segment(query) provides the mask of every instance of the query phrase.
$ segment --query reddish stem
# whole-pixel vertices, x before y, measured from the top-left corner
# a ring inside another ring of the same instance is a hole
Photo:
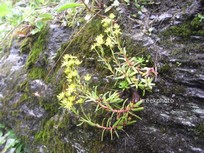
[[[102,101],[101,100],[97,100],[97,102],[100,106],[106,110],[117,113],[124,113],[128,112],[133,108],[135,107],[131,107],[127,108],[127,107],[124,109],[116,110],[118,109],[110,109],[109,107],[102,104],[101,103]]]
[[[117,128],[117,126],[113,127],[108,127],[102,126],[98,124],[97,123],[96,127],[106,130],[110,130],[110,131],[116,128]]]

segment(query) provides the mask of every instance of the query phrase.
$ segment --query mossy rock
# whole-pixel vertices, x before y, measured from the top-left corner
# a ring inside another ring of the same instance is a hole
[[[58,51],[58,54],[55,59],[57,60],[58,59],[63,55],[60,54],[72,54],[75,56],[76,56],[85,63],[88,64],[85,66],[90,66],[91,64],[91,67],[95,65],[95,60],[93,63],[88,61],[91,58],[95,58],[96,56],[96,54],[92,51],[91,50],[91,45],[93,44],[96,37],[98,35],[101,33],[102,33],[103,28],[102,27],[101,20],[97,19],[94,19],[88,23],[81,31],[72,38],[72,40],[62,45],[60,51]]]
[[[35,134],[35,142],[39,144],[43,143],[44,144],[45,144],[48,149],[49,152],[55,153],[62,152],[62,153],[69,152],[73,152],[72,145],[62,140],[62,136],[64,135],[65,136],[64,130],[67,129],[68,129],[69,123],[70,123],[68,113],[61,115],[56,115],[49,119],[50,120],[45,120],[44,124],[43,122],[42,128]],[[68,130],[67,131],[68,133]],[[50,150],[51,149],[53,150]]]
[[[167,36],[178,36],[183,38],[187,38],[186,39],[190,37],[191,36],[195,35],[196,36],[204,36],[204,25],[203,21],[200,21],[199,17],[196,16],[196,17],[191,20],[188,20],[183,23],[182,24],[173,26],[163,32],[162,31],[162,35]]]
[[[72,115],[67,112],[63,111],[62,113],[59,113],[51,118],[45,122],[43,124],[42,128],[36,133],[35,138],[36,143],[40,144],[44,144],[48,149],[47,151],[51,153],[75,153],[81,151],[80,149],[86,148],[86,151],[95,153],[102,149],[104,146],[103,142],[98,141],[98,135],[93,134],[95,133],[94,129],[87,131],[82,127],[78,127],[74,124],[73,123],[75,119],[72,116]],[[79,144],[81,148],[77,148],[74,144]]]
[[[26,62],[26,67],[28,71],[28,75],[29,79],[33,80],[36,79],[41,79],[45,78],[47,71],[46,73],[46,68],[45,63],[46,65],[46,59],[45,59],[39,55],[43,54],[43,51],[45,48],[47,40],[46,40],[48,32],[48,28],[44,28],[37,36],[33,36],[33,38],[25,38],[21,43],[21,53],[28,53],[28,56]]]
[[[37,38],[38,39],[34,41],[28,56],[26,63],[26,67],[29,68],[32,66],[36,65],[35,64],[38,60],[40,53],[42,53],[46,45],[46,41],[47,43],[46,39],[48,32],[48,28],[46,28],[43,30],[42,31]],[[21,44],[24,46],[27,46],[25,45]]]

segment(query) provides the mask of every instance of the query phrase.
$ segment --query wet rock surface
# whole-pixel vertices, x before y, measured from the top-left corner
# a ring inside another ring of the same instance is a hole
[[[60,122],[67,117],[61,110],[55,114],[50,115],[48,110],[39,103],[52,104],[55,100],[55,89],[58,85],[48,84],[42,79],[28,80],[28,94],[18,90],[13,90],[18,86],[22,86],[27,77],[25,65],[27,54],[21,54],[18,45],[14,45],[11,49],[10,53],[4,56],[0,60],[0,110],[4,115],[1,120],[14,129],[19,129],[18,134],[24,136],[29,136],[30,144],[34,141],[36,134],[45,124],[43,119],[48,118],[52,128],[47,130],[54,130],[54,134],[60,136],[60,140],[57,140],[53,136],[51,143],[52,148],[46,147],[47,142],[40,141],[40,144],[36,142],[30,146],[37,152],[58,152],[61,147],[68,153],[74,152],[83,153],[95,152],[108,153],[132,153],[136,152],[147,153],[155,153],[159,152],[164,153],[180,152],[191,153],[204,153],[204,85],[204,63],[203,36],[192,35],[186,39],[173,35],[164,36],[162,32],[173,26],[181,24],[188,20],[192,20],[198,12],[202,12],[202,7],[200,1],[194,0],[179,0],[174,2],[167,0],[158,0],[155,4],[148,6],[146,11],[138,18],[134,18],[130,15],[136,10],[122,6],[118,10],[120,16],[125,15],[122,13],[126,12],[124,20],[120,21],[124,28],[124,35],[128,36],[136,42],[142,43],[149,51],[153,58],[159,74],[156,80],[157,85],[152,93],[148,94],[144,101],[145,110],[140,115],[143,120],[134,125],[126,128],[127,135],[122,132],[119,139],[112,141],[108,138],[102,143],[99,139],[100,133],[91,128],[89,129],[77,127],[71,121],[67,121],[63,129],[60,129]],[[48,45],[45,51],[39,56],[43,57],[46,56],[48,63],[47,67],[51,67],[55,63],[54,59],[61,44],[69,40],[72,31],[68,28],[60,27],[56,25],[51,25],[49,31]],[[55,146],[58,141],[60,141],[61,146]],[[54,126],[51,121],[55,121]],[[42,136],[46,139],[46,134]],[[25,101],[22,97],[26,96]]]
[[[30,79],[27,73],[31,70],[26,67],[26,63],[28,56],[27,52],[23,53],[22,54],[20,46],[21,42],[16,40],[13,44],[9,51],[4,53],[0,60],[0,109],[1,113],[0,118],[1,122],[6,124],[6,125],[14,130],[22,139],[32,143],[35,138],[35,133],[41,129],[41,125],[43,120],[47,117],[49,113],[43,105],[42,103],[50,103],[50,105],[55,102],[53,98],[54,92],[56,86],[51,85],[50,83],[46,83],[45,80],[39,79]],[[55,57],[59,48],[60,48],[61,44],[65,42],[70,38],[71,32],[69,28],[60,27],[57,25],[50,25],[49,31],[48,42],[48,47],[44,47],[43,52],[39,56],[39,60],[35,63],[34,67],[38,67],[44,59],[46,57],[48,61],[48,66],[44,66],[46,70],[51,66],[53,66],[53,56]]]

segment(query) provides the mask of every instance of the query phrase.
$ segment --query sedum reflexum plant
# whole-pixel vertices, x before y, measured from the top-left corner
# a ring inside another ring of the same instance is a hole
[[[102,35],[97,36],[96,41],[91,48],[98,54],[99,58],[99,59],[112,74],[110,77],[112,77],[116,80],[119,85],[119,87],[128,89],[128,88],[132,87],[138,90],[138,88],[142,90],[144,95],[146,90],[151,91],[153,86],[154,86],[153,79],[152,75],[156,75],[156,73],[153,68],[145,67],[146,63],[145,59],[141,57],[128,57],[127,53],[126,48],[121,46],[120,37],[121,33],[120,28],[118,24],[113,22],[114,16],[112,13],[109,18],[105,18],[102,22],[104,28],[105,35],[100,34]],[[108,52],[107,54],[107,50],[108,48]]]
[[[121,34],[120,26],[116,23],[114,21],[115,16],[112,13],[110,16],[102,20],[102,24],[104,28],[104,33],[97,36],[94,43],[91,48],[93,51],[97,53],[99,60],[110,73],[109,78],[113,80],[114,84],[113,88],[109,90],[102,94],[98,86],[92,87],[89,85],[90,75],[87,75],[83,78],[80,77],[77,70],[80,62],[76,57],[69,55],[64,55],[64,61],[62,65],[65,69],[64,71],[66,75],[67,81],[67,88],[63,92],[58,95],[58,99],[60,100],[62,107],[72,111],[81,121],[80,125],[87,123],[92,126],[98,128],[102,130],[102,141],[105,132],[109,131],[112,139],[114,133],[118,138],[119,136],[118,130],[122,130],[126,126],[135,123],[137,119],[142,119],[135,113],[144,109],[141,105],[143,101],[140,99],[137,91],[142,90],[144,95],[146,90],[150,91],[154,85],[153,78],[156,73],[153,68],[145,67],[146,63],[145,59],[140,57],[129,57],[125,48],[121,44],[120,38]],[[94,114],[86,113],[85,106],[88,103],[92,104],[95,108]],[[124,95],[128,91],[131,95]],[[74,107],[79,105],[81,107]]]

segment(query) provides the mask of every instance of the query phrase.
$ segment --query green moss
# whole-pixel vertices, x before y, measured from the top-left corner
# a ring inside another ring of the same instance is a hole
[[[141,44],[137,42],[136,44],[135,41],[128,36],[125,37],[124,38],[123,36],[122,41],[124,40],[125,41],[121,44],[125,44],[124,45],[127,51],[128,55],[133,57],[136,56],[148,56],[149,54],[147,48],[145,47]]]
[[[76,148],[74,144],[81,144],[79,145],[83,147],[82,148],[86,147],[86,152],[96,153],[104,147],[104,143],[98,140],[98,136],[94,130],[92,129],[87,130],[87,131],[81,127],[80,128],[75,125],[73,125],[74,120],[68,113],[64,112],[61,113],[61,114],[53,116],[53,117],[48,120],[47,120],[43,123],[42,127],[35,135],[35,142],[39,144],[43,144],[48,148],[47,152],[54,153],[73,153],[78,152],[80,148]],[[91,131],[94,131],[94,135],[93,133],[90,135]]]
[[[29,98],[28,94],[24,93],[21,97],[20,101],[22,102],[29,99]]]
[[[70,144],[66,142],[62,139],[63,130],[66,129],[69,124],[69,118],[68,114],[65,114],[61,116],[55,116],[48,120],[44,122],[44,124],[40,130],[36,133],[35,138],[36,143],[42,144],[41,143],[45,144],[45,146],[53,150],[49,150],[50,152],[54,153],[58,153],[58,152],[63,153],[70,152],[70,153],[73,151],[72,148],[71,144]]]
[[[43,141],[48,143],[48,139],[49,141],[51,139],[52,131],[55,129],[46,129],[49,127],[54,127],[54,121],[50,120],[51,121],[47,121],[43,128],[43,129],[40,130],[35,136],[36,141]]]
[[[14,110],[11,112],[11,116],[16,117],[20,114],[20,110]],[[19,129],[18,127],[17,129]]]
[[[40,59],[39,55],[43,52],[44,48],[46,45],[46,39],[48,31],[48,30],[46,27],[34,40],[30,38],[26,39],[23,40],[21,44],[21,52],[24,53],[28,53],[29,51],[29,54],[27,58],[26,65],[27,70],[28,68],[28,75],[29,79],[33,80],[34,79],[41,79],[45,77],[46,73],[47,73],[45,68],[42,66],[36,66],[35,63],[37,63]],[[45,60],[46,59],[42,59],[44,63]],[[22,88],[21,86],[20,88]]]
[[[199,17],[196,16],[190,23],[190,24],[193,30],[194,28],[196,30],[197,29],[198,30],[202,28],[203,27],[202,22],[201,22]]]
[[[28,81],[26,79],[24,82],[20,83],[17,87],[17,91],[20,92],[28,92],[29,91],[28,86]]]
[[[38,99],[40,106],[42,106],[46,111],[47,113],[48,111],[48,115],[51,116],[56,115],[54,114],[58,113],[59,109],[60,106],[58,101],[55,95],[56,95],[55,93],[53,99],[52,97],[53,102],[51,104],[50,101],[46,101],[45,99],[40,99],[39,97],[39,101]]]
[[[195,131],[199,138],[200,137],[203,141],[204,139],[204,124],[201,124],[195,127]]]
[[[20,47],[21,53],[29,53],[31,49],[32,44],[31,46],[32,40],[31,38],[27,38],[23,39],[23,41],[21,43]]]
[[[28,77],[33,80],[37,79],[41,79],[45,78],[45,77],[47,73],[45,69],[40,67],[33,67],[33,68],[29,70]]]
[[[29,68],[34,65],[37,61],[40,54],[43,50],[45,45],[46,45],[46,38],[48,31],[48,29],[44,29],[46,30],[43,30],[40,34],[37,39],[32,46],[31,50],[28,56],[26,63],[26,67]]]
[[[169,72],[171,68],[169,64],[165,63],[167,64],[165,64],[160,68],[159,73],[159,74],[168,73]]]
[[[98,19],[91,21],[81,32],[81,34],[73,40],[73,43],[71,43],[70,47],[72,50],[72,52],[77,52],[81,55],[86,56],[87,53],[89,58],[90,54],[90,53],[92,53],[91,49],[90,51],[91,45],[92,45],[94,41],[96,36],[103,31],[102,30],[101,20],[96,20]]]
[[[102,29],[101,20],[97,19],[95,19],[88,23],[85,28],[81,30],[79,34],[70,41],[69,42],[62,45],[60,51],[58,51],[58,56],[57,54],[56,60],[60,57],[61,57],[62,52],[63,53],[67,54],[65,53],[73,54],[79,58],[79,59],[83,59],[84,65],[85,63],[88,68],[89,66],[91,67],[95,65],[95,62],[91,61],[90,63],[89,59],[91,58],[95,58],[96,56],[96,54],[92,51],[91,50],[91,46],[93,43],[97,35],[101,33],[102,31]],[[84,58],[85,56],[86,58],[86,59]]]
[[[27,93],[23,93],[25,94],[22,94],[20,100],[13,105],[12,106],[14,109],[18,107],[18,106],[24,102],[29,100],[30,97],[29,96]],[[19,113],[18,111],[17,113]],[[12,111],[12,113],[13,113],[13,112]]]
[[[172,93],[175,93],[182,94],[186,92],[186,87],[182,85],[178,85],[174,86],[174,88],[172,89]]]
[[[173,35],[174,36],[178,36],[184,38],[188,38],[193,35],[200,36],[204,36],[204,30],[203,23],[198,20],[201,20],[197,17],[194,18],[194,19],[190,21],[190,20],[185,22],[182,24],[173,26],[168,29],[162,33],[162,35],[167,36]]]

